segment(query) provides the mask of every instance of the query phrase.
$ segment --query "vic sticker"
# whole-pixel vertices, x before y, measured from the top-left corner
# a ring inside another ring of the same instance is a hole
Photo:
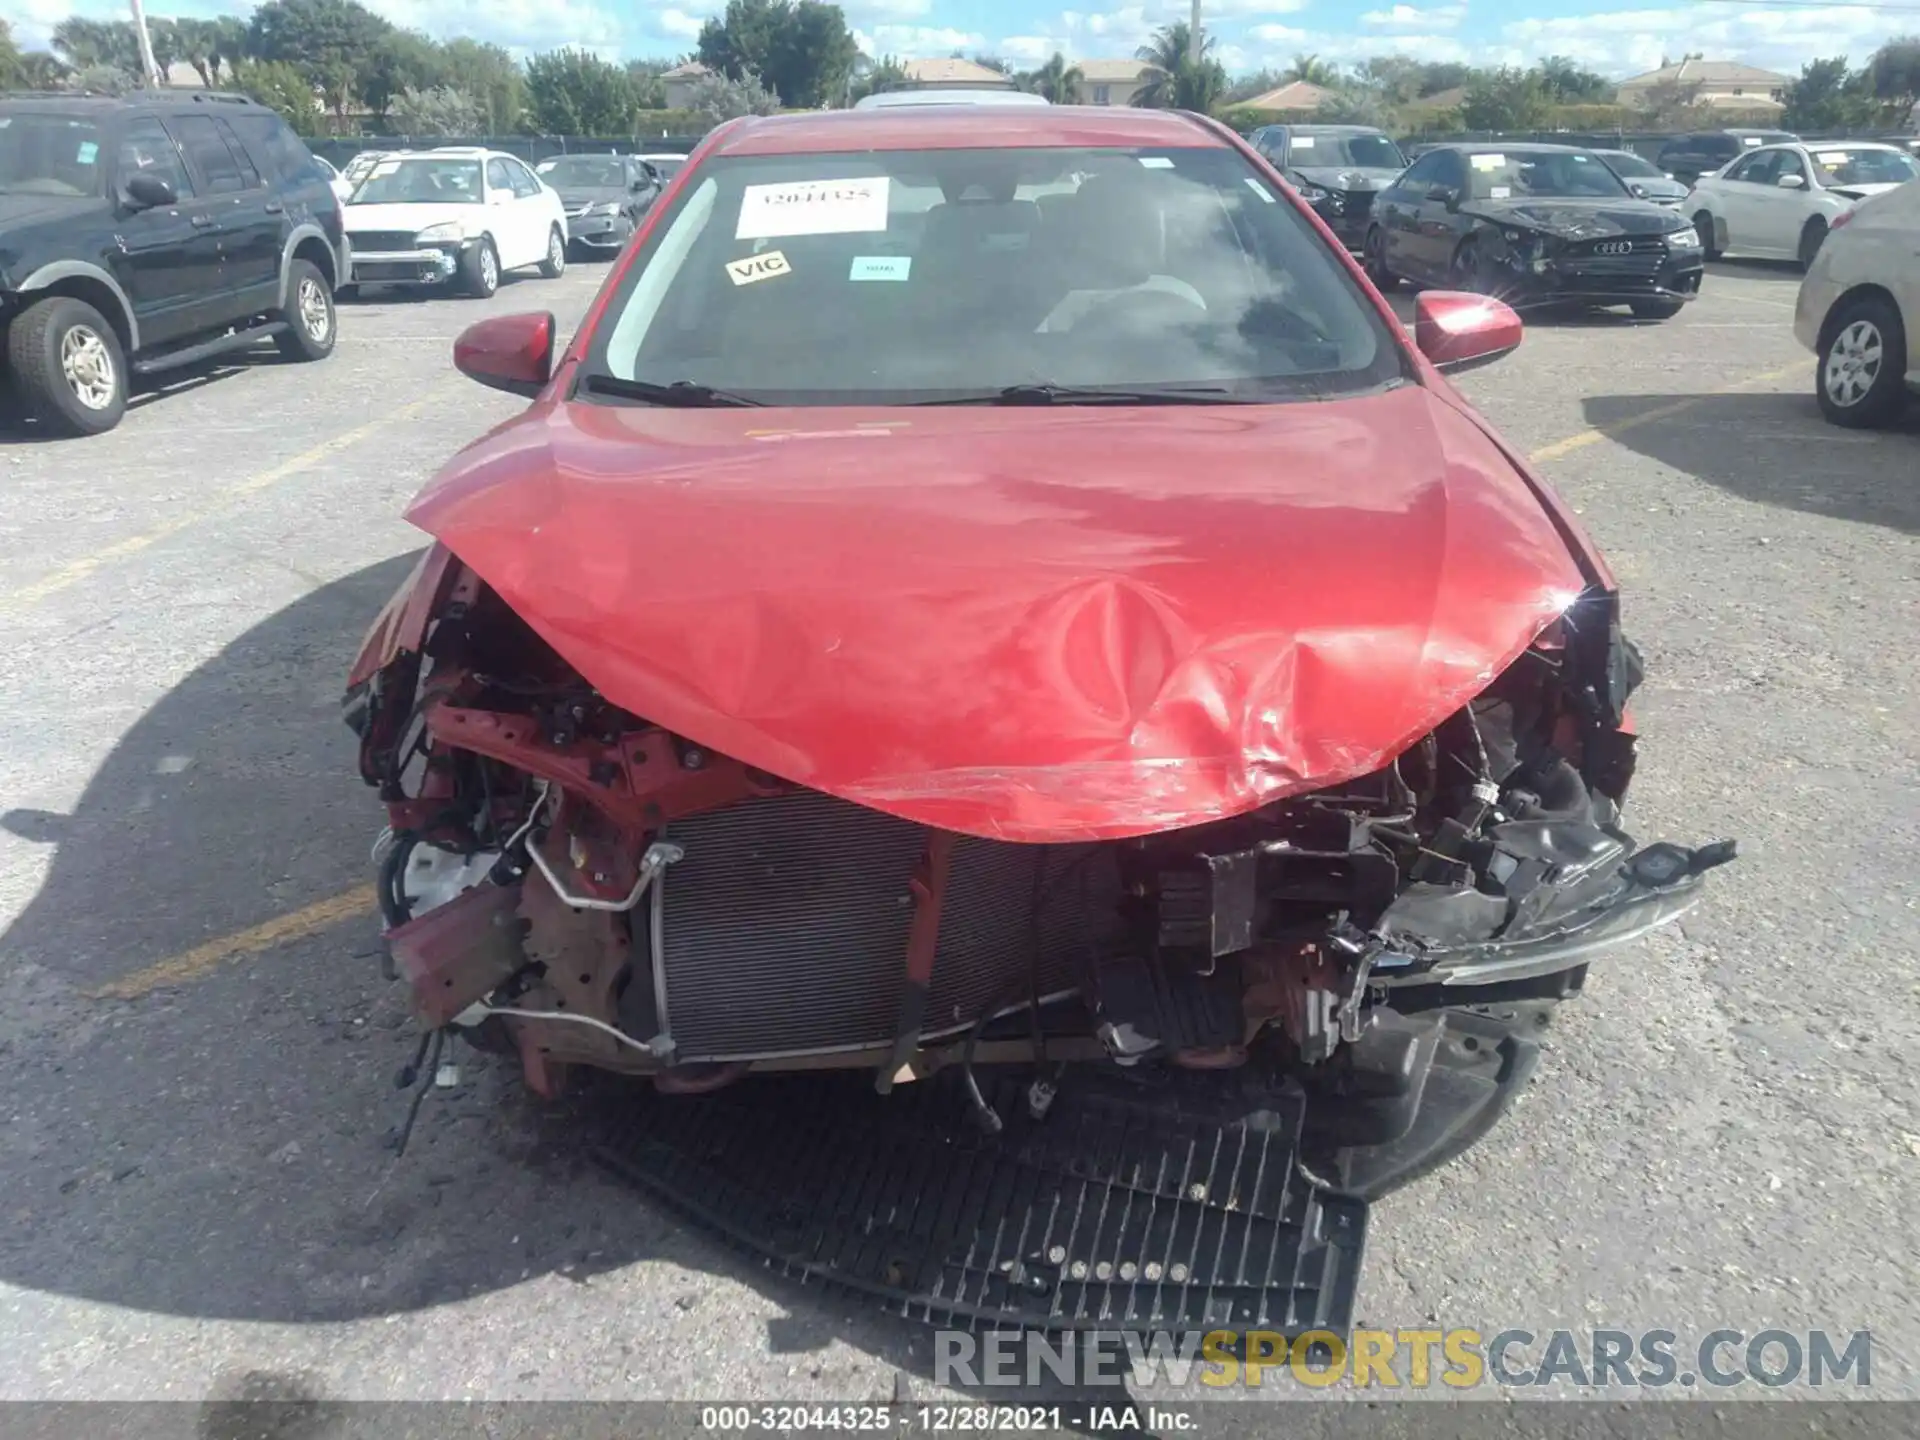
[[[744,189],[736,234],[737,239],[778,238],[811,235],[881,232],[886,230],[890,177],[884,176],[748,186]]]
[[[791,273],[791,266],[782,252],[776,250],[730,262],[724,268],[735,286],[745,285]]]

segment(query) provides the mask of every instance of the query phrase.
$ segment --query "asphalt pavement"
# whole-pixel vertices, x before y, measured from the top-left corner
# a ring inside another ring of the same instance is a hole
[[[544,307],[574,325],[605,272],[580,265],[559,281],[517,280],[490,301],[374,298],[342,308],[338,352],[315,368],[263,358],[212,368],[140,400],[112,435],[62,444],[0,431],[0,1230],[0,1398],[880,1398],[929,1391],[929,1334],[760,1271],[589,1165],[567,1122],[467,1052],[459,1085],[429,1097],[410,1153],[397,1163],[381,1143],[403,1108],[393,1078],[414,1044],[399,992],[380,978],[366,854],[379,818],[335,705],[352,649],[423,540],[398,518],[406,499],[450,453],[520,404],[457,377],[450,339],[478,315]],[[1789,269],[1725,264],[1682,318],[1657,326],[1611,317],[1535,323],[1518,354],[1460,383],[1568,498],[1613,561],[1651,675],[1636,705],[1643,750],[1629,821],[1643,839],[1738,837],[1743,855],[1683,926],[1603,962],[1555,1030],[1532,1090],[1469,1156],[1376,1207],[1359,1313],[1369,1326],[1873,1331],[1874,1394],[1918,1396],[1920,984],[1914,855],[1920,847],[1920,420],[1890,434],[1854,435],[1823,423],[1789,322],[1798,277]]]

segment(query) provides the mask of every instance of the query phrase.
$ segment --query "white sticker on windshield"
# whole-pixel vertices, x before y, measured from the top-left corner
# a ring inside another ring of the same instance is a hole
[[[1822,166],[1839,166],[1848,163],[1848,156],[1843,152],[1825,152],[1816,155],[1816,159]]]
[[[82,165],[90,165],[94,163],[97,157],[98,149],[98,143],[91,141],[80,142],[77,148],[76,163]]]
[[[1171,158],[1163,156],[1139,156],[1138,163],[1142,166],[1148,168],[1163,169],[1174,168],[1174,163]]]
[[[1750,136],[1741,138],[1743,145],[1747,147],[1759,147],[1762,143],[1761,138]]]
[[[1253,176],[1244,177],[1246,185],[1265,202],[1271,204],[1276,203],[1276,198],[1262,182]]]
[[[748,186],[744,190],[736,233],[737,240],[814,235],[879,232],[886,230],[890,177],[887,176]]]
[[[1491,199],[1506,199],[1511,197],[1511,186],[1492,186],[1489,193]]]
[[[1470,163],[1474,169],[1489,171],[1503,168],[1507,163],[1507,158],[1502,154],[1475,154],[1470,156]]]
[[[745,285],[791,273],[791,266],[782,252],[776,250],[730,262],[724,268],[735,286]]]
[[[1296,136],[1290,140],[1290,149],[1310,149],[1315,148],[1315,137],[1309,136]]]
[[[849,280],[854,282],[867,281],[906,281],[910,278],[911,256],[855,256],[851,262]]]
[[[370,173],[374,177],[383,177],[397,172],[400,167],[400,161],[383,161],[374,165]]]
[[[551,172],[557,165],[557,160],[547,160],[539,163],[535,168],[537,174],[545,174]]]

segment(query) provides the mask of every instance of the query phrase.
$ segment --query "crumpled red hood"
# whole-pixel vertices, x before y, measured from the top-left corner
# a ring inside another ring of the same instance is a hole
[[[416,499],[408,518],[445,543],[611,701],[701,744],[802,784],[930,825],[988,837],[1038,842],[1126,836],[1196,824],[1376,770],[1486,686],[1583,588],[1581,571],[1529,485],[1470,419],[1424,388],[1408,386],[1360,399],[1270,406],[726,410],[543,404],[470,448]]]

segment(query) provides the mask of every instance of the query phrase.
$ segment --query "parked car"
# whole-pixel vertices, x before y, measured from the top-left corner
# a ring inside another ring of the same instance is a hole
[[[123,418],[132,377],[161,372],[271,339],[288,359],[317,361],[331,352],[335,343],[334,286],[343,271],[341,209],[314,157],[273,111],[243,96],[160,90],[116,98],[90,94],[12,95],[0,99],[0,323],[10,383],[29,413],[53,432],[88,436],[112,429]]]
[[[354,182],[347,180],[340,170],[323,157],[315,156],[315,163],[326,178],[337,199],[344,205],[355,187]]]
[[[1702,176],[1716,173],[1748,150],[1764,145],[1793,142],[1799,138],[1790,132],[1764,129],[1731,128],[1680,135],[1670,140],[1657,152],[1654,163],[1663,173],[1690,187]]]
[[[1689,186],[1666,174],[1650,161],[1633,151],[1618,149],[1601,149],[1594,152],[1626,185],[1629,191],[1637,197],[1670,207],[1680,207],[1689,192]]]
[[[565,273],[568,245],[567,218],[560,196],[513,155],[476,148],[444,147],[430,151],[391,154],[373,164],[344,209],[353,284],[449,286],[481,299],[494,295],[506,271],[535,266],[548,279]]]
[[[1810,266],[1836,218],[1864,198],[1903,185],[1920,173],[1920,161],[1896,146],[1863,142],[1766,145],[1745,155],[1719,174],[1701,179],[1685,202],[1711,258],[1726,253],[1797,260]]]
[[[685,164],[688,158],[687,154],[671,152],[639,152],[636,157],[651,168],[659,179],[663,188],[668,184]]]
[[[1371,127],[1348,125],[1289,124],[1260,127],[1247,138],[1254,149],[1266,157],[1294,186],[1351,251],[1362,248],[1374,197],[1407,168],[1408,161],[1387,133]]]
[[[618,250],[631,236],[645,212],[660,192],[662,182],[653,168],[637,156],[572,154],[541,161],[534,169],[543,182],[558,193],[564,208],[570,244],[577,250],[594,250],[605,254]]]
[[[374,165],[386,158],[390,152],[374,150],[357,152],[341,170],[341,177],[349,187],[349,192],[368,176]]]
[[[1815,389],[1824,415],[1834,423],[1855,429],[1883,425],[1897,418],[1920,388],[1920,347],[1908,338],[1920,334],[1920,185],[1909,183],[1835,215],[1828,236],[1800,285],[1794,323],[1796,338],[1819,357]]]
[[[1216,122],[1174,110],[951,105],[906,123],[884,111],[741,118],[714,130],[624,254],[569,343],[551,312],[488,318],[455,342],[462,372],[532,403],[451,460],[407,512],[433,543],[366,637],[344,703],[391,836],[378,847],[388,946],[422,1023],[517,1055],[530,1088],[553,1095],[573,1065],[651,1076],[663,1090],[711,1092],[763,1073],[751,1109],[834,1068],[893,1118],[860,1163],[892,1168],[923,1133],[935,1168],[957,1163],[928,1087],[1017,1144],[1020,1180],[994,1188],[993,1206],[1047,1205],[1089,1157],[1077,1107],[1111,1103],[1099,1134],[1151,1136],[1173,1159],[1096,1170],[1101,1194],[1155,1195],[1165,1236],[1258,1224],[1258,1247],[1233,1245],[1235,1323],[1262,1323],[1272,1294],[1296,1322],[1299,1274],[1338,1334],[1355,1273],[1303,1264],[1298,1248],[1362,1233],[1365,1202],[1446,1161],[1486,1131],[1524,1081],[1547,1016],[1605,953],[1690,908],[1731,847],[1635,846],[1620,819],[1636,745],[1626,708],[1640,671],[1610,574],[1566,508],[1441,373],[1510,353],[1523,333],[1513,310],[1481,295],[1421,294],[1410,333],[1254,153]],[[984,1268],[966,1303],[1002,1315],[1048,1304],[1071,1265],[1093,1315],[1126,1314],[1137,1271],[1112,1227],[997,1212],[911,1242],[815,1243],[808,1196],[701,1120],[738,1111],[716,1095],[679,1104],[638,1164],[767,1251],[856,1266],[896,1299],[947,1284],[983,1233],[1019,1236],[1020,1283]],[[1224,1112],[1260,1116],[1259,1163],[1184,1168]],[[1216,1271],[1188,1246],[1166,1284],[1184,1308]],[[1671,216],[1623,195],[1581,215]]]
[[[1375,285],[1388,289],[1401,280],[1475,290],[1520,305],[1562,303],[1629,306],[1638,318],[1669,319],[1699,292],[1704,266],[1700,237],[1676,211],[1630,194],[1622,180],[1594,152],[1556,144],[1441,145],[1420,158],[1376,199],[1363,253]]]

